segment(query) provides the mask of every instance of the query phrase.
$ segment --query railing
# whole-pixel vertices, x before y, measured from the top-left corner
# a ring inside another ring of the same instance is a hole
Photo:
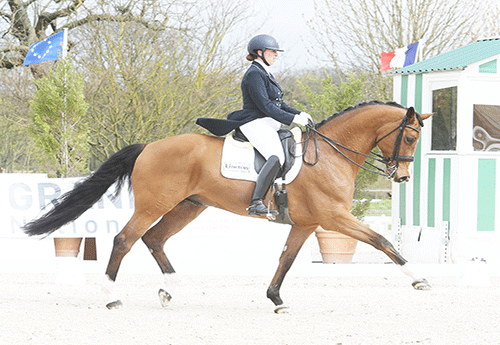
[[[390,234],[392,223],[392,217],[384,215],[380,215],[382,216],[365,216],[363,220],[363,223],[368,226],[373,230],[387,238]]]

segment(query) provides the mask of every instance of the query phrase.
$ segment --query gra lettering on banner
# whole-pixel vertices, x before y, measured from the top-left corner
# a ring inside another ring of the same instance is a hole
[[[105,209],[104,198],[105,196],[117,209],[121,209],[122,207],[122,201],[121,194],[119,194],[115,196],[114,194],[107,192],[98,200],[97,205],[97,207],[100,209]]]
[[[31,188],[27,185],[23,183],[15,183],[10,186],[9,191],[9,200],[11,207],[17,210],[25,210],[29,209],[32,205],[33,200],[31,194]]]
[[[32,176],[19,175],[18,179],[0,180],[3,193],[3,200],[0,200],[0,205],[5,205],[7,211],[0,214],[0,219],[7,226],[0,230],[0,237],[28,237],[21,228],[24,224],[40,217],[58,204],[56,200],[72,189],[80,178],[52,179],[44,177],[39,178]],[[83,237],[91,235],[95,237],[104,236],[113,236],[120,232],[122,228],[133,212],[134,206],[134,200],[133,193],[128,192],[126,186],[116,195],[116,186],[109,189],[95,204],[77,219],[61,227],[50,236],[59,237]],[[20,181],[23,176],[25,180]]]
[[[50,202],[54,199],[58,198],[61,194],[61,189],[58,184],[50,183],[39,183],[38,185],[39,201],[40,209],[42,209]],[[53,202],[53,203],[55,207],[55,202]]]

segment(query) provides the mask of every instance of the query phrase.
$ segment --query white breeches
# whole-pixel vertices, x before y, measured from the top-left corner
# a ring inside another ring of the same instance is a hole
[[[281,128],[281,123],[269,117],[264,118],[260,118],[247,123],[241,126],[240,129],[250,142],[266,160],[273,155],[277,156],[279,159],[280,165],[283,166],[285,158],[281,142],[277,131]]]

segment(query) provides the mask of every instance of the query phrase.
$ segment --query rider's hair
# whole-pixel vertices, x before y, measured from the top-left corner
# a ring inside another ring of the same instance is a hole
[[[255,55],[249,54],[246,56],[246,59],[249,61],[254,61],[257,57]]]

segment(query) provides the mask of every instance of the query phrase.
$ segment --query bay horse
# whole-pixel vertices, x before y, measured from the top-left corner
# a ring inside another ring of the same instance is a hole
[[[105,275],[103,290],[108,296],[108,309],[121,307],[122,301],[114,294],[114,284],[122,260],[137,240],[142,239],[152,254],[164,275],[166,288],[159,291],[161,305],[166,306],[171,298],[168,285],[175,278],[175,272],[164,251],[165,241],[178,232],[210,206],[219,208],[245,216],[255,182],[227,179],[221,175],[220,169],[223,138],[200,134],[182,134],[146,144],[135,144],[125,147],[110,157],[100,168],[61,197],[55,207],[43,216],[26,224],[22,229],[29,235],[50,234],[65,224],[74,220],[98,201],[112,184],[117,183],[117,191],[129,179],[134,193],[135,209],[131,219],[114,239],[113,247]],[[418,114],[412,107],[406,108],[394,102],[370,101],[347,109],[315,125],[309,124],[307,132],[303,132],[305,163],[296,179],[287,186],[290,216],[294,222],[279,260],[278,268],[267,290],[267,296],[274,304],[277,313],[287,309],[280,296],[280,288],[301,247],[309,236],[320,226],[324,229],[339,232],[370,245],[383,252],[411,278],[415,289],[425,290],[431,288],[427,280],[413,272],[408,266],[407,262],[384,237],[370,229],[350,213],[353,199],[355,177],[371,150],[378,146],[382,154],[381,159],[385,165],[384,174],[396,182],[406,182],[409,178],[409,166],[413,158],[423,123],[431,114]]]

